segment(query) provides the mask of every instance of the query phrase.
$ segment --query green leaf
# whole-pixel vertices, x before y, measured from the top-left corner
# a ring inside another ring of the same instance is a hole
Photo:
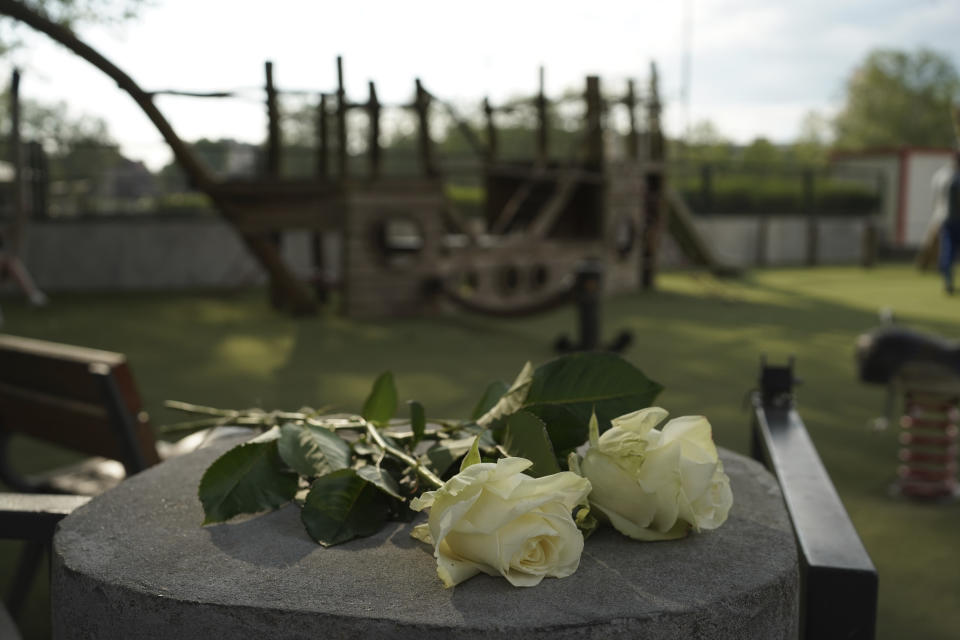
[[[351,451],[350,445],[337,435],[329,430],[316,425],[299,425],[290,423],[282,426],[278,446],[279,455],[285,463],[301,475],[309,478],[323,475],[350,466]]]
[[[549,426],[556,416],[546,414],[542,407],[548,405],[563,407],[572,415],[575,423],[583,426],[581,444],[586,436],[586,429],[592,412],[595,411],[602,429],[609,425],[611,419],[651,405],[663,388],[660,384],[650,379],[632,364],[615,354],[603,352],[586,352],[564,356],[540,366],[534,371],[533,379],[522,408],[542,416]],[[564,446],[555,441],[555,445],[561,449],[566,448],[566,437],[573,437],[572,425],[564,425],[562,429],[564,438]]]
[[[415,446],[423,437],[425,433],[426,425],[425,411],[423,405],[417,401],[408,402],[410,414],[411,429],[413,433],[413,437],[411,446]]]
[[[461,463],[460,470],[461,472],[472,465],[481,463],[481,457],[479,451],[479,443],[480,439],[478,435],[474,440],[468,452]]]
[[[380,375],[376,380],[369,395],[365,401],[361,415],[368,421],[378,425],[386,425],[394,416],[397,406],[397,390],[393,378],[392,373],[388,371]]]
[[[451,439],[440,441],[426,452],[427,462],[437,475],[443,476],[455,461],[468,452],[476,438],[472,436],[467,438]]]
[[[539,418],[545,424],[549,438],[558,456],[563,456],[570,451],[575,449],[584,443],[587,438],[587,426],[578,414],[571,411],[569,407],[555,404],[543,404],[530,407],[525,410]]]
[[[342,469],[316,479],[307,495],[301,514],[301,519],[310,536],[321,545],[329,546],[348,541],[356,537],[371,535],[380,529],[387,520],[389,512],[382,492],[352,469]]]
[[[532,461],[534,465],[525,472],[534,477],[543,477],[560,471],[553,448],[544,423],[535,415],[526,411],[520,411],[507,417],[507,423],[503,445],[510,455],[525,458]]]
[[[527,361],[509,388],[490,409],[476,420],[477,424],[488,427],[504,417],[521,409],[526,400],[533,378],[534,369],[530,361]]]
[[[489,384],[485,390],[483,395],[474,408],[470,416],[470,420],[476,420],[490,410],[508,390],[509,386],[500,380]]]
[[[403,499],[400,493],[400,489],[395,479],[387,472],[381,468],[373,465],[366,465],[356,469],[357,474],[372,484],[385,493],[399,499]]]
[[[223,454],[208,467],[200,482],[198,493],[205,515],[203,524],[223,522],[241,514],[251,514],[275,509],[290,501],[296,495],[298,480],[297,475],[286,470],[278,452],[279,428],[274,428],[252,440],[234,447]]]

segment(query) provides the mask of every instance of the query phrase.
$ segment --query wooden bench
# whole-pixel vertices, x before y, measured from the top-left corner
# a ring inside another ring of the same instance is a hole
[[[125,356],[117,353],[0,334],[0,481],[21,494],[0,493],[0,537],[26,540],[6,602],[11,614],[16,619],[58,521],[86,499],[75,495],[24,495],[46,493],[96,494],[159,461],[156,443]],[[10,463],[9,444],[13,436],[24,436],[48,442],[95,458],[65,469],[52,470],[38,477],[28,477],[16,471]]]
[[[761,365],[759,389],[752,395],[753,412],[751,455],[770,469],[779,482],[795,533],[800,561],[800,637],[812,640],[821,638],[872,639],[875,635],[878,581],[877,572],[852,523],[793,403],[793,360],[786,366]]]
[[[157,447],[149,421],[145,413],[130,369],[123,354],[0,334],[0,480],[17,491],[77,492],[68,487],[52,485],[51,480],[33,481],[15,472],[8,461],[8,446],[11,436],[18,434],[45,441],[78,452],[121,462],[128,476],[159,462]]]

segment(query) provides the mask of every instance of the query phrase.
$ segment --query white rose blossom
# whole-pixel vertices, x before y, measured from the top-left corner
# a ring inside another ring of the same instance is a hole
[[[438,575],[446,587],[451,587],[481,572],[494,576],[502,574],[513,586],[536,586],[545,577],[567,577],[577,570],[583,546],[583,537],[571,515],[573,507],[583,503],[590,490],[590,481],[569,471],[535,479],[523,473],[533,463],[523,458],[509,457],[493,463],[478,463],[468,466],[437,490],[426,492],[411,502],[413,510],[430,509],[428,522],[414,528],[413,536],[434,546]]]
[[[600,436],[595,417],[590,423],[590,446],[581,462],[571,454],[571,468],[590,480],[593,488],[589,497],[590,505],[623,534],[639,540],[662,540],[683,537],[691,527],[697,531],[717,528],[727,519],[733,500],[729,482],[712,439],[710,423],[702,416],[687,416],[671,420],[659,431],[656,427],[669,414],[662,408],[652,406],[612,420],[612,427]]]

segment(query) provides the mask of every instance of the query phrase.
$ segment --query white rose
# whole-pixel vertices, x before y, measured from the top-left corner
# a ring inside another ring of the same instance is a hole
[[[590,447],[579,466],[575,457],[570,458],[572,467],[590,480],[593,488],[589,498],[591,506],[604,515],[621,533],[640,540],[659,540],[683,537],[692,526],[697,531],[719,527],[727,519],[733,500],[728,477],[724,472],[712,439],[710,423],[702,416],[688,416],[671,420],[660,430],[655,428],[668,414],[660,407],[651,407],[613,419],[611,428],[600,437],[595,418],[590,422]]]
[[[535,479],[521,472],[533,464],[524,458],[503,458],[494,463],[479,463],[468,466],[437,490],[425,493],[411,502],[413,510],[430,509],[428,523],[416,527],[412,535],[434,546],[438,574],[445,586],[451,587],[481,572],[504,576],[513,586],[535,586],[545,577],[567,577],[577,570],[583,546],[583,538],[571,515],[573,507],[583,502],[590,490],[589,481],[571,472],[563,472]]]

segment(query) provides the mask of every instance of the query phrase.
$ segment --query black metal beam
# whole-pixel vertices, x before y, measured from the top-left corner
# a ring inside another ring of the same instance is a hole
[[[42,494],[0,493],[0,539],[10,539],[48,541],[52,537],[58,522],[67,515],[90,500],[90,496]]]
[[[760,389],[752,397],[754,412],[752,434],[753,455],[773,472],[779,482],[795,533],[801,562],[800,630],[802,639],[831,638],[872,639],[875,635],[878,578],[876,570],[854,527],[798,413],[792,406],[792,363],[786,367],[772,367],[762,364]]]

